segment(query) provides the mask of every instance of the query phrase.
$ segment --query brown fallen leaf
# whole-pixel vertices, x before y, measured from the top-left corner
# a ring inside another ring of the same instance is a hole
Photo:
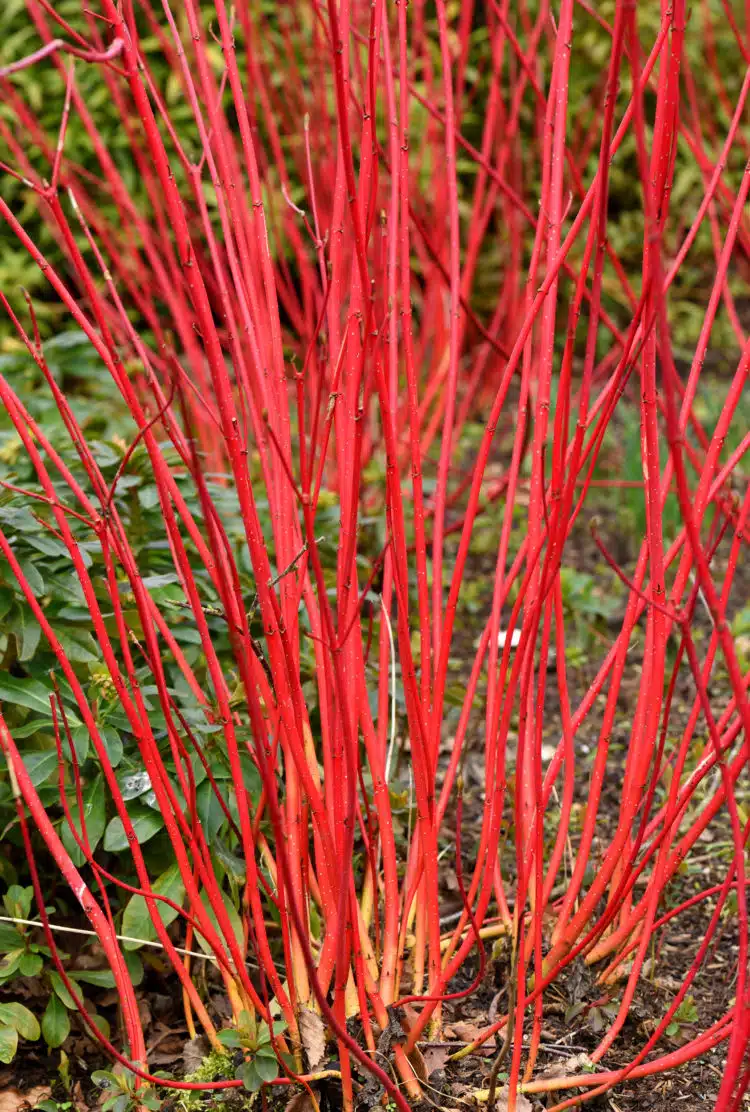
[[[443,1069],[448,1059],[456,1050],[455,1046],[436,1044],[428,1044],[421,1048],[422,1055],[426,1071],[428,1077],[437,1071]]]
[[[309,1092],[305,1088],[290,1098],[285,1107],[285,1112],[319,1112]]]
[[[316,1070],[324,1059],[326,1047],[326,1039],[325,1028],[322,1018],[316,1013],[302,1007],[298,1016],[298,1023],[300,1038],[307,1060],[308,1069],[312,1071]]]
[[[51,1088],[47,1086],[39,1086],[22,1093],[13,1087],[0,1091],[0,1112],[22,1112],[27,1109],[31,1109],[40,1102],[51,1097]]]
[[[423,1055],[419,1047],[415,1046],[408,1056],[409,1062],[416,1076],[419,1081],[426,1082],[428,1077],[428,1072]]]
[[[182,1057],[186,1075],[194,1073],[201,1065],[210,1052],[210,1044],[205,1036],[201,1035],[186,1042],[183,1048]]]
[[[452,1031],[457,1039],[461,1040],[467,1043],[471,1043],[482,1036],[487,1028],[481,1028],[470,1022],[460,1022],[452,1024]]]
[[[539,1076],[545,1079],[563,1077],[578,1073],[584,1070],[591,1071],[592,1061],[586,1053],[581,1053],[554,1063],[545,1068]]]

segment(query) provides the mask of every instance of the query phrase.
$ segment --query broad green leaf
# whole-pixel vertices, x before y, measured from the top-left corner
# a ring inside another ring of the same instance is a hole
[[[28,608],[22,608],[19,617],[19,629],[16,635],[18,646],[18,660],[24,663],[32,660],[37,651],[41,636],[41,627]]]
[[[103,790],[103,779],[100,774],[85,789],[83,799],[83,816],[90,849],[93,853],[105,830],[106,818],[105,794]],[[61,836],[64,845],[75,865],[79,868],[87,858],[78,846],[66,819],[63,824]],[[83,830],[77,803],[71,807],[71,817],[79,838],[83,839]]]
[[[90,1019],[105,1038],[109,1039],[111,1032],[110,1024],[106,1018],[96,1013],[91,1013]]]
[[[58,628],[56,632],[61,645],[67,656],[72,662],[85,663],[97,663],[101,658],[101,653],[97,651],[96,643],[88,631],[71,629],[67,631]]]
[[[34,595],[38,598],[44,594],[45,586],[44,580],[33,562],[28,560],[18,561],[22,571]]]
[[[238,945],[241,949],[243,943],[243,931],[241,919],[229,896],[222,892],[223,904]],[[219,938],[226,943],[223,932],[219,927],[218,920],[213,908],[210,904],[204,890],[202,894],[202,901],[208,918],[212,924]],[[194,936],[203,950],[208,953],[212,953],[213,949],[197,929]]]
[[[30,886],[23,887],[17,884],[10,885],[3,897],[3,903],[7,911],[8,915],[18,918],[29,918],[30,914],[33,897],[33,888]]]
[[[162,829],[163,821],[160,813],[151,809],[136,805],[129,809],[129,813],[137,841],[141,844],[145,843]],[[119,852],[127,848],[128,841],[121,818],[117,815],[108,823],[104,836],[104,848],[109,852]]]
[[[84,348],[83,356],[90,359],[93,355],[93,351],[90,347],[91,341],[83,330],[70,329],[58,332],[57,334],[44,342],[44,353],[54,352],[68,352],[75,349]],[[54,354],[51,361],[55,362]]]
[[[232,1028],[228,1028],[218,1032],[218,1038],[222,1045],[229,1048],[239,1048],[241,1045],[241,1040],[238,1032]]]
[[[93,1084],[103,1090],[115,1089],[119,1088],[118,1082],[116,1076],[111,1072],[103,1070],[97,1070],[92,1073],[90,1078]]]
[[[51,970],[49,974],[53,990],[68,1010],[76,1010],[77,1006],[65,983],[59,973]]]
[[[0,510],[0,522],[7,527],[7,531],[16,531],[27,536],[36,533],[41,526],[27,507],[17,506],[2,506]]]
[[[144,975],[144,968],[143,963],[137,953],[128,951],[128,947],[125,945],[123,955],[130,979],[134,987],[138,986],[142,983]]]
[[[111,969],[103,969],[101,970],[78,970],[72,971],[69,975],[71,980],[84,983],[103,988],[114,988],[116,984],[114,974]]]
[[[18,1002],[13,1002],[5,1004],[0,1004],[0,1024],[14,1027],[20,1036],[28,1040],[37,1040],[40,1035],[40,1027],[36,1018],[30,1010]]]
[[[122,759],[124,749],[122,741],[118,732],[110,726],[101,726],[99,732],[102,740],[106,748],[109,759],[113,769],[117,767]]]
[[[43,967],[43,959],[39,954],[28,952],[21,957],[18,964],[19,971],[23,976],[34,977],[40,973]]]
[[[11,976],[15,975],[21,960],[25,953],[21,948],[16,950],[7,952],[0,961],[0,983],[9,980]]]
[[[0,953],[3,954],[16,950],[21,945],[23,945],[23,937],[20,931],[10,923],[0,922]]]
[[[45,1041],[50,1048],[55,1049],[64,1043],[70,1031],[70,1020],[65,1006],[54,992],[50,997],[41,1021],[41,1031]]]
[[[33,751],[23,755],[23,761],[33,785],[37,787],[46,781],[57,770],[58,760],[56,748],[51,750]]]
[[[14,603],[15,599],[13,591],[7,587],[0,587],[0,619],[4,618],[9,612]]]
[[[12,735],[14,739],[25,739],[41,731],[51,732],[51,724],[49,719],[30,718],[21,725],[12,727]]]
[[[256,1071],[265,1082],[273,1081],[278,1075],[278,1063],[274,1054],[273,1057],[263,1054],[257,1054],[253,1060]]]
[[[87,725],[80,725],[71,729],[71,735],[78,764],[82,764],[86,759],[89,754],[90,742],[90,733]],[[70,748],[66,738],[65,751],[69,755]]]
[[[227,849],[226,845],[217,836],[208,843],[212,846],[216,857],[221,863],[227,871],[228,875],[236,882],[241,882],[245,880],[246,874],[246,867],[244,861]]]
[[[157,939],[157,933],[153,923],[144,897],[135,895],[130,898],[123,914],[122,934],[130,938],[151,941]],[[175,863],[157,878],[152,887],[156,894],[165,896],[177,904],[181,904],[184,898],[185,888],[178,865]],[[160,918],[167,926],[177,917],[177,911],[162,902],[157,901]],[[139,943],[123,942],[125,950],[133,950],[138,949]]]
[[[52,536],[47,532],[32,534],[26,534],[24,539],[30,545],[45,555],[51,557],[69,557],[68,548],[63,542]]]
[[[244,1088],[251,1092],[257,1092],[262,1086],[263,1082],[263,1078],[255,1067],[255,1060],[251,1060],[240,1066],[235,1075],[237,1079],[242,1080]]]
[[[21,679],[4,672],[0,677],[0,701],[7,702],[12,705],[25,707],[42,715],[47,719],[51,718],[50,696],[53,690],[35,679]]]
[[[14,1027],[8,1026],[0,1026],[0,1063],[9,1064],[15,1056],[18,1043],[18,1033]]]
[[[224,813],[215,793],[212,785],[208,779],[197,787],[196,795],[197,811],[204,835],[209,846],[213,844],[219,831],[226,820]]]
[[[127,774],[118,778],[118,784],[123,800],[128,801],[139,797],[147,792],[151,789],[151,783],[149,775],[145,770]]]

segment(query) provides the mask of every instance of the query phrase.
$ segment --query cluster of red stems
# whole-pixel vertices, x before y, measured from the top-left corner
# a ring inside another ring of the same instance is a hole
[[[287,1025],[278,1050],[298,1047],[300,1010],[318,1011],[337,1040],[345,1107],[355,1102],[354,1065],[372,1072],[399,1109],[421,1096],[411,1051],[439,1022],[451,979],[487,936],[511,939],[515,1003],[467,1051],[510,1026],[508,1108],[524,1094],[572,1090],[554,1109],[581,1104],[619,1083],[676,1067],[724,1042],[728,1059],[715,1108],[738,1109],[750,1077],[745,847],[749,828],[734,795],[749,766],[750,702],[724,609],[750,533],[750,486],[737,475],[750,435],[728,456],[724,441],[747,381],[750,347],[728,287],[731,268],[748,273],[750,172],[732,186],[726,170],[730,150],[745,150],[750,67],[733,104],[710,48],[708,73],[723,113],[706,110],[685,52],[686,0],[663,0],[656,40],[643,44],[634,0],[616,0],[611,25],[583,0],[464,1],[298,0],[279,6],[97,0],[72,28],[47,0],[26,0],[41,48],[0,71],[1,137],[65,257],[65,273],[50,264],[4,200],[0,212],[113,378],[134,425],[118,478],[139,444],[147,452],[176,571],[200,636],[208,681],[196,677],[140,575],[111,480],[105,480],[73,410],[48,370],[38,331],[2,300],[54,397],[90,482],[83,489],[5,379],[0,394],[37,474],[48,525],[68,547],[105,662],[156,795],[185,891],[184,907],[156,894],[86,692],[5,537],[0,546],[71,688],[129,842],[137,888],[107,873],[78,833],[88,865],[77,870],[39,798],[4,720],[0,730],[47,936],[55,949],[34,862],[32,824],[83,908],[112,967],[121,1001],[126,1047],[118,1052],[79,1005],[94,1037],[139,1079],[180,1089],[212,1087],[152,1078],[134,989],[119,944],[111,899],[114,889],[144,894],[158,938],[182,985],[187,1015],[221,1044],[183,953],[198,932],[208,943],[234,1007],[268,1021],[274,998]],[[626,585],[625,613],[581,702],[569,699],[561,568],[567,537],[586,505],[605,434],[625,394],[639,405],[646,531],[632,576],[626,576],[600,544],[609,571]],[[618,1013],[590,1057],[601,1063],[627,1018],[650,948],[668,921],[711,899],[711,920],[676,996],[636,1056],[623,1068],[535,1079],[547,988],[577,956],[594,966],[602,990],[621,981]],[[231,761],[246,879],[239,940],[226,911],[190,785],[194,739],[165,680],[164,659],[179,667]],[[483,511],[502,504],[491,611],[478,619],[476,653],[448,757],[444,753],[446,678],[469,549]],[[439,835],[461,794],[461,765],[470,721],[484,739],[485,801],[472,872],[459,870],[464,912],[446,934],[439,901]],[[653,1053],[708,956],[731,893],[740,943],[730,1010],[677,1049]],[[701,331],[687,376],[677,377],[670,334],[669,291],[705,220],[716,252]],[[625,138],[635,139],[634,187],[645,217],[641,275],[628,275],[607,239],[610,168]],[[734,847],[723,882],[664,912],[663,893],[714,819],[724,816]],[[741,351],[719,414],[709,435],[693,411],[713,323],[725,311]],[[204,476],[211,471],[236,488],[264,631],[262,655],[249,629],[234,554]],[[148,202],[136,205],[78,86],[80,67],[98,67]],[[636,674],[616,830],[596,830],[622,686]],[[56,66],[64,82],[59,135],[45,134],[14,75],[30,66]],[[196,555],[222,600],[244,702],[238,710],[227,663],[216,656],[194,570]],[[396,728],[409,752],[416,816],[408,838],[395,839],[388,773]],[[579,29],[594,28],[611,43],[606,65],[583,106],[568,97]],[[152,71],[154,39],[193,116],[201,156],[186,151]],[[154,677],[184,805],[171,782],[135,677],[145,658]],[[341,512],[333,592],[315,540],[320,491],[334,495]],[[696,161],[705,189],[695,212],[672,214],[671,193],[678,145]],[[470,301],[489,236],[502,256],[493,314],[482,321]],[[382,514],[388,543],[368,579],[357,556],[362,512]],[[413,1005],[390,1069],[375,1050],[393,1004]],[[76,518],[99,544],[107,578],[93,583],[70,528]],[[83,169],[64,141],[71,112],[81,118],[99,167]],[[552,652],[562,735],[542,760]],[[314,644],[317,726],[299,680],[302,638]],[[695,693],[683,728],[669,732],[676,680],[688,672]],[[279,910],[285,972],[279,972],[263,906],[270,899]],[[260,801],[249,799],[239,762],[247,749],[263,781]],[[620,328],[601,304],[604,285],[614,283],[630,321]],[[681,523],[673,544],[663,541],[664,501],[677,495]],[[467,471],[461,431],[478,416],[485,429]],[[514,827],[512,882],[498,846],[509,813]],[[689,31],[713,44],[712,13],[702,4]],[[123,608],[123,588],[132,593],[144,634],[137,643]],[[588,774],[577,768],[576,737],[597,738]],[[202,511],[191,515],[176,479],[191,475]],[[383,578],[373,631],[364,603],[376,574]],[[508,458],[491,456],[498,426],[514,432]],[[717,662],[729,677],[719,707],[708,683]],[[747,41],[726,2],[722,11],[748,64]],[[461,121],[480,112],[481,144],[466,140]],[[709,635],[694,640],[696,607],[710,611]],[[470,46],[480,24],[487,32],[478,72]],[[273,537],[262,534],[257,500],[268,501]],[[406,710],[397,722],[392,687],[398,674]],[[362,1020],[364,1048],[346,1030],[352,1015]],[[168,931],[158,911],[165,903],[180,914]],[[572,835],[576,801],[586,801],[582,829]],[[382,486],[365,480],[372,461],[382,464]],[[284,1065],[278,1084],[311,1077]],[[711,563],[720,547],[726,573],[718,583]],[[702,730],[706,735],[697,763],[687,761]]]

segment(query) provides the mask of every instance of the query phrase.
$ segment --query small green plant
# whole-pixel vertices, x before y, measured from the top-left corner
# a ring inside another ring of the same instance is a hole
[[[683,1029],[697,1022],[699,1018],[697,1009],[693,996],[687,995],[676,1011],[672,1020],[666,1030],[666,1034],[672,1038],[682,1038],[685,1033]]]
[[[42,969],[44,956],[50,956],[47,948],[33,942],[25,924],[2,921],[0,925],[0,986],[16,976],[36,976]],[[33,894],[32,888],[12,884],[2,898],[6,916],[10,919],[22,920],[30,917]]]
[[[272,1030],[266,1023],[259,1021],[248,1013],[244,1012],[240,1015],[237,1028],[227,1029],[219,1033],[219,1039],[228,1049],[240,1051],[244,1058],[236,1068],[235,1077],[243,1081],[244,1087],[251,1092],[257,1092],[263,1084],[275,1080],[279,1073],[279,1064],[277,1052],[274,1048],[274,1036],[279,1034],[287,1027],[283,1020],[274,1021]]]
[[[599,582],[589,573],[576,571],[569,567],[561,567],[560,577],[563,607],[570,629],[573,633],[566,646],[566,657],[572,668],[585,664],[596,640],[601,634],[603,625],[617,612],[619,604],[617,593],[605,594]]]
[[[18,977],[35,977],[49,991],[40,1022],[26,1007],[16,1003],[0,1004],[0,1061],[9,1062],[15,1056],[18,1036],[33,1041],[42,1037],[50,1049],[61,1047],[70,1033],[71,1025],[69,1013],[77,1010],[76,1004],[63,979],[52,964],[50,949],[45,945],[34,941],[34,927],[22,921],[31,918],[33,888],[11,885],[3,896],[3,905],[7,917],[18,922],[0,921],[0,987],[11,984]],[[110,969],[70,969],[66,973],[74,984],[106,989],[114,987],[114,977]],[[128,963],[138,981],[142,978],[143,970],[137,955],[128,955]],[[108,1037],[110,1033],[109,1024],[103,1016],[92,1013],[92,1018],[102,1032]],[[68,954],[58,949],[58,958],[68,961]],[[49,907],[46,912],[52,916],[56,909]],[[5,1009],[12,1009],[4,1020]]]
[[[91,1073],[91,1080],[102,1091],[107,1094],[100,1106],[103,1112],[129,1112],[136,1109],[145,1108],[153,1112],[157,1112],[161,1105],[161,1099],[152,1087],[146,1086],[135,1089],[135,1076],[115,1066],[111,1071],[99,1070]]]
[[[39,1022],[30,1010],[18,1002],[0,1003],[0,1062],[6,1064],[12,1061],[16,1054],[19,1037],[33,1041],[39,1038],[40,1032]]]

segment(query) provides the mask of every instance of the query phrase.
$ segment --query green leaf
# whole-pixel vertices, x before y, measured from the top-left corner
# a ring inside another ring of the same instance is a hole
[[[48,719],[51,717],[50,697],[53,691],[36,679],[21,679],[4,672],[0,677],[0,701],[4,701],[16,706],[21,706],[32,710]]]
[[[85,761],[89,753],[90,743],[90,735],[88,727],[83,724],[72,728],[71,735],[77,759],[79,765]],[[66,752],[69,753],[69,742],[65,747]]]
[[[21,959],[24,955],[24,950],[20,949],[6,953],[0,963],[0,981],[7,980],[16,973]]]
[[[210,843],[218,860],[224,867],[227,871],[228,875],[236,882],[244,882],[246,875],[246,868],[243,860],[231,853],[220,839],[217,837]]]
[[[20,1036],[31,1041],[38,1039],[40,1035],[40,1027],[36,1018],[30,1010],[18,1002],[12,1002],[5,1004],[0,1004],[0,1025],[10,1026],[14,1027]]]
[[[251,1092],[257,1092],[261,1087],[263,1083],[263,1078],[255,1067],[255,1060],[245,1063],[237,1069],[235,1076],[236,1078],[242,1080],[244,1088]]]
[[[9,612],[14,603],[15,599],[13,591],[7,587],[0,587],[0,619],[4,618]]]
[[[151,809],[136,805],[129,809],[129,813],[138,844],[144,844],[162,829],[163,821],[160,813]],[[107,824],[104,836],[104,848],[109,852],[119,852],[127,848],[129,843],[121,819],[117,816]]]
[[[106,811],[105,794],[103,790],[103,779],[100,774],[85,789],[83,797],[83,816],[90,849],[92,853],[101,839],[106,823]],[[85,862],[86,857],[78,845],[66,820],[61,831],[61,839],[74,864],[79,867]],[[83,839],[83,830],[77,801],[71,808],[71,817],[79,838]]]
[[[279,1069],[275,1054],[273,1057],[263,1054],[257,1054],[253,1061],[256,1071],[264,1082],[269,1082],[275,1080],[278,1075]]]
[[[41,971],[43,967],[43,958],[38,954],[28,952],[24,954],[20,959],[18,965],[19,970],[22,975],[30,977],[37,976]]]
[[[25,541],[38,551],[49,557],[63,557],[68,558],[69,554],[67,546],[61,541],[47,533],[39,533],[35,534],[26,534]]]
[[[102,658],[97,651],[96,643],[88,631],[69,629],[68,631],[57,628],[56,632],[61,645],[69,659],[73,662],[84,663],[96,663]]]
[[[84,983],[103,988],[114,988],[116,984],[114,974],[111,969],[104,969],[100,970],[75,970],[70,973],[71,980]]]
[[[41,731],[50,731],[51,727],[50,721],[36,718],[30,718],[22,724],[17,726],[13,726],[12,733],[14,739],[25,739]]]
[[[84,359],[91,360],[94,354],[90,347],[90,341],[86,333],[79,329],[67,329],[69,330],[57,332],[55,336],[44,342],[44,353],[54,352],[68,352],[77,348],[84,348],[82,354]],[[56,362],[54,354],[51,361]]]
[[[21,662],[31,661],[37,652],[41,636],[41,627],[30,611],[22,607],[19,622],[20,627],[16,634],[16,639],[18,646],[18,657]]]
[[[14,1027],[8,1026],[0,1026],[0,1063],[9,1064],[13,1059],[16,1053],[18,1041],[18,1033]]]
[[[53,1049],[61,1046],[67,1038],[70,1031],[70,1022],[67,1010],[57,995],[53,993],[50,997],[41,1021],[41,1031],[45,1041],[49,1047]]]
[[[25,887],[15,884],[9,887],[3,897],[3,902],[9,916],[28,919],[30,916],[31,907],[33,898],[33,888],[30,886]]]
[[[133,799],[137,798],[151,790],[151,783],[149,775],[145,770],[127,774],[118,778],[118,784],[123,800],[127,802]]]
[[[223,903],[238,945],[242,948],[243,940],[243,931],[241,919],[229,896],[222,892]],[[223,932],[219,927],[217,917],[204,891],[202,898],[206,913],[220,939],[224,940]],[[208,953],[213,953],[213,949],[197,929],[194,936],[203,950]]]
[[[130,898],[123,914],[122,933],[130,938],[151,941],[157,939],[157,932],[152,922],[145,898],[139,895],[135,895]],[[152,886],[155,893],[167,897],[177,904],[181,904],[184,898],[185,888],[179,866],[175,863],[159,876]],[[165,926],[170,924],[178,914],[174,909],[161,902],[157,902],[160,917]],[[124,942],[124,950],[136,950],[140,943]]]
[[[16,950],[21,945],[23,945],[23,934],[14,926],[8,923],[0,922],[0,953],[4,954]]]
[[[162,1100],[154,1094],[144,1094],[139,1091],[139,1102],[152,1112],[158,1112],[162,1105]]]
[[[91,1013],[90,1018],[95,1026],[105,1038],[109,1039],[111,1034],[111,1028],[108,1020],[104,1017],[96,1013]]]
[[[229,1048],[237,1048],[241,1046],[241,1040],[237,1031],[233,1027],[217,1032],[217,1036],[222,1045]]]
[[[15,506],[9,505],[0,507],[0,521],[12,531],[28,535],[39,530],[40,526],[29,509],[24,506]]]
[[[127,946],[124,946],[125,953],[123,954],[132,985],[136,987],[142,983],[144,975],[144,968],[143,963],[137,953],[133,952],[128,952]]]
[[[219,831],[226,819],[210,781],[206,780],[197,788],[196,799],[198,816],[208,844],[212,845]]]
[[[124,750],[123,743],[118,732],[113,728],[109,726],[101,726],[99,732],[102,740],[106,748],[112,768],[116,768],[121,762]]]
[[[34,564],[28,560],[18,561],[22,571],[32,591],[38,598],[44,594],[45,587],[44,580]]]
[[[91,1073],[91,1080],[94,1085],[103,1090],[119,1088],[117,1079],[110,1071],[98,1070]]]
[[[37,787],[46,781],[57,770],[58,760],[56,748],[47,750],[30,752],[23,756],[23,761],[33,785]]]
[[[65,983],[59,973],[55,971],[50,971],[49,975],[53,990],[67,1009],[71,1010],[76,1010],[77,1006]]]
[[[127,1108],[130,1103],[130,1097],[128,1093],[122,1093],[106,1101],[103,1106],[104,1112],[126,1112]]]

